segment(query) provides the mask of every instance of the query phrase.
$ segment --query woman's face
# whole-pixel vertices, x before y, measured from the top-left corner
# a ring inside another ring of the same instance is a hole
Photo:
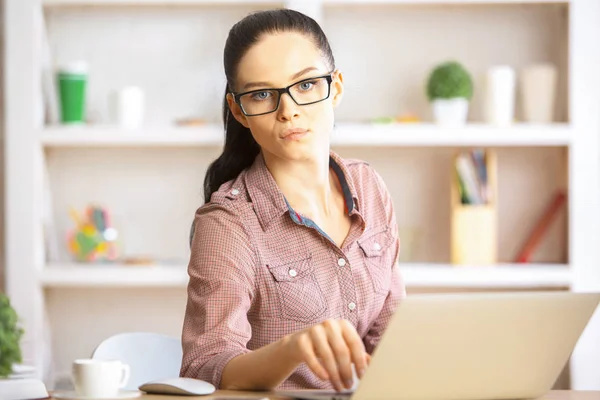
[[[333,109],[342,99],[343,83],[341,73],[334,71],[329,97],[322,101],[307,105],[299,105],[287,94],[281,94],[278,110],[270,113],[256,116],[246,116],[234,101],[232,95],[228,95],[228,103],[235,118],[243,125],[250,129],[254,138],[261,147],[265,157],[275,157],[287,160],[306,160],[319,158],[329,154],[329,141],[334,121]],[[266,34],[242,57],[238,68],[236,94],[261,89],[283,88],[302,80],[326,75],[331,72],[320,51],[309,37],[293,32]],[[290,89],[297,99],[321,98],[314,92],[325,93],[327,85],[327,80],[315,81],[309,80]],[[260,111],[269,108],[266,104],[274,104],[273,99],[274,92],[260,91],[245,99],[245,109],[248,114],[250,106]]]

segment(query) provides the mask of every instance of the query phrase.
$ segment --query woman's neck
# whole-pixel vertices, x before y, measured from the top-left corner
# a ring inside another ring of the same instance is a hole
[[[329,153],[311,160],[295,161],[286,160],[263,153],[266,165],[278,186],[293,209],[311,218],[318,217],[322,218],[331,215],[333,202],[332,198],[335,188],[335,182],[329,167]]]

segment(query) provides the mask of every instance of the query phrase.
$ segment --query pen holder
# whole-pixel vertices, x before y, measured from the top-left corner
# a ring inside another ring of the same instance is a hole
[[[451,263],[455,265],[491,265],[497,263],[497,230],[498,226],[497,217],[497,163],[495,153],[489,150],[484,151],[461,152],[454,158],[455,164],[453,171],[451,189]]]

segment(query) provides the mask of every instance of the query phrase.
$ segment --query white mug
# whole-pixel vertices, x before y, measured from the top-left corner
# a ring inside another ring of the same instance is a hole
[[[76,359],[72,365],[72,379],[75,391],[79,396],[100,398],[105,397],[114,397],[118,395],[120,389],[126,385],[129,379],[130,373],[130,367],[118,360],[84,359]]]

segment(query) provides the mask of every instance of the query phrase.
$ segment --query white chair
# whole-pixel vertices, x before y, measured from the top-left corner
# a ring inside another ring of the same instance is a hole
[[[166,335],[148,332],[133,332],[118,334],[110,337],[101,342],[93,351],[92,358],[97,359],[117,359],[130,366],[130,377],[124,389],[129,390],[137,390],[140,385],[152,380],[178,377],[182,360],[182,347],[180,339]]]

